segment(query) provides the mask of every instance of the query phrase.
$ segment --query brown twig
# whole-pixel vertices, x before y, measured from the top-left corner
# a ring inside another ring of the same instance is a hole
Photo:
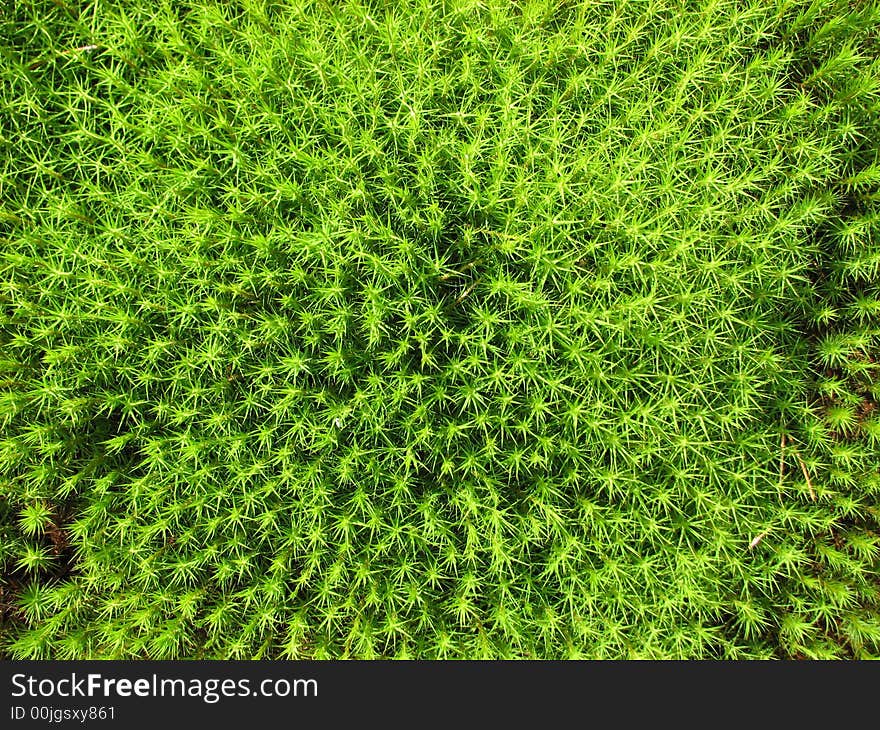
[[[808,487],[811,500],[815,502],[817,497],[814,489],[805,463],[797,451],[798,450],[793,450],[794,453],[798,461]]]
[[[478,280],[476,280],[455,300],[454,305],[457,305],[463,301],[474,289],[478,285]]]
[[[755,548],[769,533],[769,529],[763,532],[754,538],[749,544],[748,549],[751,550]]]
[[[102,46],[95,44],[89,44],[76,48],[56,52],[55,57],[46,57],[37,59],[28,65],[28,69],[33,70],[46,63],[56,58],[66,56],[75,53],[88,52],[98,50]]]
[[[781,505],[783,502],[782,495],[782,491],[785,469],[784,453],[786,444],[786,437],[784,431],[781,436],[779,471],[778,496]]]
[[[478,260],[468,263],[463,266],[459,269],[441,276],[439,278],[440,281],[447,281],[451,279],[455,276],[461,275],[465,273],[476,265],[480,260]]]

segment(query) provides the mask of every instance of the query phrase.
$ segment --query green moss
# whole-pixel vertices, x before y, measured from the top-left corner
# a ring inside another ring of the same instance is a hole
[[[878,653],[878,313],[880,309],[880,70],[876,2],[377,2],[65,2],[21,2],[0,20],[0,305],[0,557],[4,574],[2,647],[14,657],[867,657]]]

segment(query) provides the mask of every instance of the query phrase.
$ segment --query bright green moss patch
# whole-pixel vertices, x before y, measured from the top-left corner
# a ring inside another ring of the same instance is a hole
[[[14,657],[869,657],[880,651],[878,579],[880,236],[880,6],[875,2],[597,2],[229,2],[24,0],[0,17],[0,534],[2,649]]]

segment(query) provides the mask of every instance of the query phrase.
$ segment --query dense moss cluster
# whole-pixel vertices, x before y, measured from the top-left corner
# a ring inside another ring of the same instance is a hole
[[[0,562],[3,568],[1,649],[16,657],[871,657],[880,647],[878,584],[880,225],[880,6],[876,2],[431,0],[416,2],[24,0],[0,18]]]

